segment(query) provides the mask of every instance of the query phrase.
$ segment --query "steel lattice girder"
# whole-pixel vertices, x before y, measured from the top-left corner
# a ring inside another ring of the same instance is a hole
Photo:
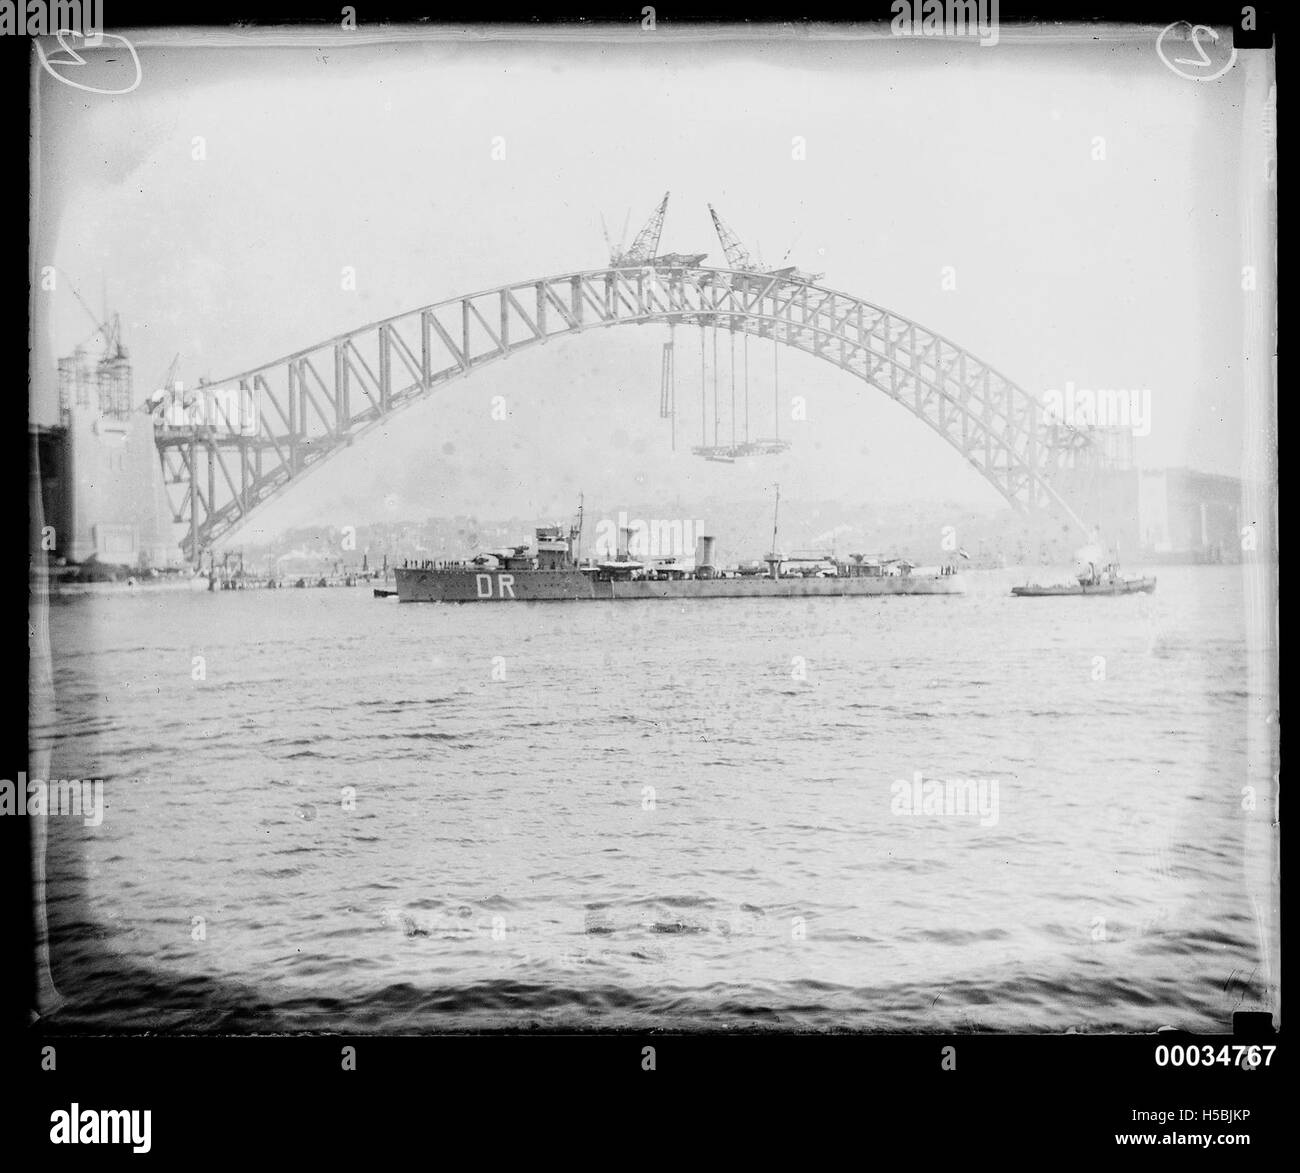
[[[587,271],[534,280],[453,298],[377,322],[205,387],[235,389],[252,405],[251,422],[225,408],[201,424],[154,428],[175,521],[190,526],[184,549],[192,561],[267,500],[370,429],[441,385],[518,351],[590,328],[649,323],[715,325],[774,340],[836,364],[900,403],[946,439],[1016,508],[1053,510],[1087,534],[1087,528],[1049,481],[1073,450],[1092,442],[1081,432],[1047,426],[1040,401],[975,356],[912,320],[848,294],[791,278],[721,269],[641,267]]]

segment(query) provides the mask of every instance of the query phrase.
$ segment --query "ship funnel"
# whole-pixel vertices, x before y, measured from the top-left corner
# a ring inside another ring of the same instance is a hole
[[[713,577],[714,567],[714,548],[715,538],[711,536],[702,536],[698,539],[696,554],[696,572],[698,577]]]
[[[629,556],[631,534],[633,532],[631,527],[619,527],[618,531],[617,554],[617,559],[621,561],[627,560]]]

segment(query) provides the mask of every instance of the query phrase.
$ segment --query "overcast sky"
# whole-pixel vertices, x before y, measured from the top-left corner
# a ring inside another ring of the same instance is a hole
[[[647,33],[624,41],[428,43],[265,47],[139,47],[143,84],[116,97],[76,91],[38,70],[40,194],[35,264],[55,263],[64,279],[53,294],[37,295],[33,415],[54,415],[54,362],[92,329],[67,285],[121,313],[141,402],[179,351],[181,379],[220,379],[381,317],[502,283],[604,264],[600,214],[616,235],[630,210],[629,239],[667,189],[673,193],[660,251],[704,252],[724,264],[705,206],[711,200],[752,250],[826,274],[825,283],[900,312],[953,339],[1036,394],[1061,386],[1151,388],[1152,430],[1139,449],[1143,464],[1239,473],[1242,421],[1238,170],[1241,70],[1205,85],[1177,77],[1155,57],[1153,34],[1135,32],[1129,42],[1026,43],[1005,36],[995,48],[945,39],[820,40],[788,35],[736,42],[716,33],[693,42]],[[690,457],[682,440],[699,436],[699,331],[678,330],[682,431],[675,455],[658,411],[660,349],[667,329],[646,327],[586,333],[511,358],[439,391],[262,511],[265,526],[453,514],[566,517],[580,488],[606,502],[756,496],[778,479],[784,495],[859,501],[918,497],[992,507],[1000,499],[957,453],[903,409],[831,365],[784,349],[780,392],[808,399],[808,423],[782,423],[793,451],[727,466]],[[771,431],[771,347],[750,344],[754,430]],[[507,397],[509,420],[490,419],[492,396]],[[343,266],[356,268],[357,290],[340,289]],[[806,160],[791,159],[794,135],[806,139]],[[942,289],[943,267],[955,269],[957,290]],[[505,138],[505,160],[491,158],[494,137]]]

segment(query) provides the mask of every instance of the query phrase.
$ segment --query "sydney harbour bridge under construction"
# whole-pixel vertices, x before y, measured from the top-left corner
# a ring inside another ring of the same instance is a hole
[[[771,341],[774,364],[782,344],[825,360],[899,403],[945,439],[1016,509],[1053,518],[1089,538],[1078,501],[1069,501],[1056,483],[1094,444],[1088,432],[1050,418],[1040,401],[977,356],[907,317],[821,283],[821,275],[758,263],[710,206],[728,266],[706,267],[707,254],[658,254],[667,194],[629,248],[613,247],[608,267],[537,278],[450,298],[375,322],[187,392],[167,389],[154,396],[155,434],[174,522],[185,526],[184,553],[193,563],[264,503],[395,414],[487,364],[559,337],[624,324],[663,324],[671,331],[663,353],[660,411],[678,430],[676,327],[700,327],[702,356],[707,332],[712,330],[715,357],[719,331],[747,349],[751,338]],[[778,435],[763,439],[735,436],[735,411],[729,443],[718,434],[715,387],[714,433],[710,443],[706,387],[701,379],[701,440],[693,450],[704,458],[727,461],[788,448]]]

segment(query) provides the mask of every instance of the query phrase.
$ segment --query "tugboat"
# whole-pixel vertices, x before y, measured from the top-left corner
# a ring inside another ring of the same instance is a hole
[[[1079,568],[1076,572],[1076,582],[1050,585],[1028,584],[1012,588],[1012,595],[1018,597],[1036,597],[1090,595],[1120,595],[1136,593],[1154,593],[1157,579],[1153,576],[1129,578],[1121,577],[1117,560],[1104,564],[1100,563],[1100,551],[1094,546],[1077,553]]]

